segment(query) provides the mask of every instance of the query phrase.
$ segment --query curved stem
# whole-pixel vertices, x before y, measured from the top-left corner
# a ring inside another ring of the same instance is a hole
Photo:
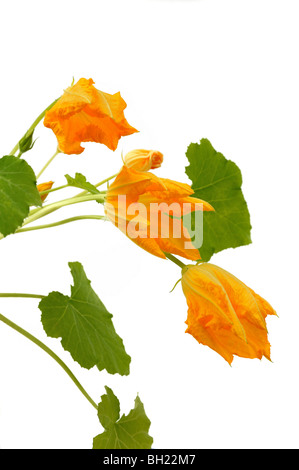
[[[41,348],[57,362],[69,376],[81,392],[97,411],[97,407],[98,408],[96,403],[92,399],[68,367],[54,352],[43,343],[24,329],[17,325],[7,318],[0,313],[0,320],[21,334]]]
[[[57,99],[55,99],[43,112],[38,116],[30,127],[25,134],[25,136],[30,134],[35,128],[37,125],[43,118],[48,110],[52,108],[55,103],[57,102],[59,98]],[[14,155],[18,149],[19,147],[19,142],[18,142],[8,155]]]
[[[0,293],[0,297],[13,297],[30,298],[36,298],[41,299],[45,297],[44,295],[31,294],[21,293]]]
[[[43,167],[38,174],[37,173],[36,179],[40,179],[39,178],[46,169],[58,154],[62,152],[57,148],[56,152],[54,154],[47,162]]]
[[[182,262],[179,260],[174,256],[168,253],[164,252],[165,256],[174,263],[181,268],[184,268],[186,265]]]
[[[76,216],[56,222],[37,226],[21,228],[15,231],[17,232],[14,233],[20,233],[28,231],[36,230],[54,227],[72,222],[74,221],[86,219],[91,219],[102,220],[107,218],[104,216],[91,215],[87,215],[85,216]]]
[[[62,207],[82,202],[85,202],[94,200],[102,203],[105,199],[102,194],[93,194],[79,197],[73,197],[49,204],[38,209],[34,209],[31,213],[27,218],[23,224],[23,226],[28,224],[36,220],[57,210]]]
[[[180,281],[181,283],[182,278],[181,278],[177,281],[176,282],[170,292],[171,294],[173,292],[175,288],[178,284]]]

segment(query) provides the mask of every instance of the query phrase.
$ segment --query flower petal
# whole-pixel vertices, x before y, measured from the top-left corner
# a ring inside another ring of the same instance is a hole
[[[268,340],[265,319],[268,314],[275,315],[275,311],[267,301],[258,295],[241,281],[228,272],[217,266],[209,263],[203,263],[196,266],[188,266],[183,270],[182,281],[182,288],[187,300],[188,308],[188,316],[186,322],[188,326],[186,332],[194,336],[197,341],[210,347],[231,363],[234,355],[246,358],[260,358],[265,357],[270,360],[270,344]]]
[[[82,153],[84,149],[80,144],[83,142],[92,142],[101,143],[105,145],[110,149],[114,151],[117,147],[119,139],[123,136],[127,136],[138,131],[128,123],[124,116],[124,111],[126,104],[119,93],[112,95],[97,90],[93,85],[93,80],[81,78],[76,84],[66,89],[63,95],[45,115],[44,123],[45,127],[51,128],[57,137],[59,149],[66,154],[78,154]]]
[[[107,211],[107,215],[117,227],[119,221],[126,222],[122,226],[122,231],[137,244],[144,249],[157,256],[165,258],[163,252],[176,254],[191,260],[200,260],[200,254],[197,248],[192,245],[190,235],[184,226],[182,216],[187,213],[200,209],[212,210],[211,206],[203,201],[187,196],[193,192],[189,185],[161,178],[149,172],[138,171],[124,165],[107,192],[106,205],[112,205]],[[138,216],[132,218],[129,213],[134,214],[135,208],[137,212],[140,205],[143,209]],[[131,221],[133,224],[133,232],[129,231]],[[134,223],[139,227],[134,233]],[[122,202],[121,196],[125,196],[126,202]],[[189,207],[185,211],[184,203]]]

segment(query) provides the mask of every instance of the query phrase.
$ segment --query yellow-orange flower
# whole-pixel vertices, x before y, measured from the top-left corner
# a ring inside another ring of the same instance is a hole
[[[93,86],[94,83],[92,79],[81,78],[77,83],[66,89],[61,97],[50,110],[46,112],[44,123],[45,126],[52,129],[57,138],[60,151],[66,154],[80,154],[85,150],[81,145],[82,142],[95,142],[104,144],[110,149],[114,151],[117,147],[120,138],[131,134],[138,131],[128,124],[124,116],[124,111],[126,104],[119,92],[113,95],[100,91]]]
[[[194,193],[189,185],[158,177],[150,172],[142,172],[123,166],[118,175],[107,191],[105,206],[105,213],[112,222],[135,243],[148,252],[161,258],[165,258],[165,253],[172,253],[193,260],[201,259],[198,249],[193,247],[189,233],[183,225],[182,215],[198,210],[213,210],[212,206],[206,202],[190,196]],[[170,216],[166,213],[168,209]]]
[[[50,182],[42,183],[37,185],[37,188],[40,193],[51,189],[54,183],[53,181],[48,181]],[[49,193],[45,193],[40,195],[42,201],[44,201],[46,198],[48,194]]]
[[[160,167],[163,161],[163,155],[161,152],[157,151],[141,149],[137,149],[127,153],[123,159],[124,163],[127,167],[132,168],[138,171],[148,171],[152,169],[155,169]]]
[[[246,358],[260,358],[265,357],[270,360],[270,344],[268,340],[265,318],[269,315],[277,315],[269,303],[233,275],[221,268],[209,263],[203,263],[198,265],[186,266],[182,271],[182,288],[187,300],[188,308],[188,314],[186,322],[188,326],[186,332],[192,335],[198,342],[208,346],[221,355],[230,365],[234,355]]]

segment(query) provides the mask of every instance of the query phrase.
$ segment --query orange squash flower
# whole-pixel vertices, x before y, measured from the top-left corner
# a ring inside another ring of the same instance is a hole
[[[270,360],[270,344],[267,337],[267,331],[265,319],[268,315],[277,315],[269,303],[233,275],[221,268],[209,263],[203,263],[198,265],[186,266],[182,271],[182,288],[187,300],[188,308],[188,314],[186,322],[188,326],[186,332],[190,334],[200,343],[208,346],[219,354],[231,365],[234,355],[246,358],[260,358],[265,357]]]
[[[93,86],[94,80],[82,78],[75,84],[67,88],[61,97],[50,110],[45,113],[44,124],[47,128],[51,128],[57,137],[59,150],[66,154],[80,154],[85,150],[81,145],[82,142],[95,142],[104,144],[110,149],[114,151],[117,147],[120,138],[134,133],[138,131],[128,124],[124,116],[124,111],[126,104],[119,93],[111,95],[98,90]]]
[[[193,247],[189,233],[183,225],[182,216],[195,210],[213,210],[212,206],[206,202],[192,197],[193,191],[189,185],[158,177],[148,172],[142,172],[123,166],[118,175],[107,191],[105,206],[105,214],[113,223],[135,243],[145,250],[154,255],[162,258],[166,258],[164,253],[172,253],[193,260],[201,259],[198,249]]]
[[[127,153],[123,159],[124,163],[127,167],[132,168],[138,171],[148,171],[152,169],[156,169],[160,167],[163,161],[163,155],[161,152],[157,151],[140,149],[136,149]]]
[[[53,181],[48,181],[50,182],[42,183],[37,185],[37,188],[40,193],[47,190],[51,189],[54,183]],[[48,194],[49,193],[43,193],[45,194],[41,194],[41,199],[43,202],[46,198]]]

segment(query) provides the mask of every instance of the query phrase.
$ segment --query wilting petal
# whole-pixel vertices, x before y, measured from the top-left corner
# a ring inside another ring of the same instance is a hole
[[[145,250],[157,256],[165,258],[164,252],[172,253],[194,261],[200,259],[200,254],[197,248],[192,245],[190,235],[184,226],[182,216],[196,210],[213,210],[209,203],[188,196],[194,192],[188,185],[170,180],[162,179],[149,172],[137,171],[124,165],[118,175],[108,189],[106,198],[105,211],[108,218],[135,243]],[[138,212],[139,207],[145,209]]]
[[[194,192],[191,187],[187,184],[178,182],[164,178],[160,178],[150,173],[148,173],[152,175],[152,181],[158,180],[161,186],[162,184],[162,189],[154,185],[149,187],[148,188],[147,192],[156,198],[164,200],[165,198],[165,194],[167,194],[167,199],[174,199],[183,198],[192,195]]]
[[[114,196],[125,195],[131,198],[138,198],[140,194],[142,194],[151,183],[152,179],[150,174],[142,172],[137,172],[124,166],[123,166],[121,170],[117,176],[114,181],[109,187],[108,195],[107,196],[107,200]]]
[[[87,80],[82,78],[75,84],[68,88],[64,90],[64,93],[51,109],[46,113],[45,120],[46,123],[50,123],[54,119],[62,118],[66,119],[72,115],[77,113],[84,109],[86,105],[91,104],[93,99],[92,96],[92,87],[93,83],[94,83],[92,79]]]
[[[268,302],[234,276],[221,268],[209,263],[203,263],[199,265],[184,268],[182,278],[182,287],[188,303],[187,331],[199,342],[206,345],[213,349],[231,363],[234,355],[249,358],[260,358],[265,357],[270,359],[270,345],[268,340],[265,319],[267,315],[276,315],[275,311]]]
[[[161,258],[166,259],[165,255],[158,244],[156,239],[150,238],[137,237],[136,239],[131,239],[131,240],[144,250],[153,255]]]
[[[119,93],[112,95],[97,90],[93,85],[93,80],[81,78],[76,84],[66,89],[63,95],[45,115],[44,124],[47,127],[52,129],[57,138],[60,151],[67,154],[80,154],[85,150],[81,145],[82,142],[93,142],[102,143],[112,150],[116,149],[120,138],[131,134],[138,131],[129,125],[124,116],[124,111],[126,104]]]
[[[168,198],[167,196],[168,192],[164,191],[164,200],[159,196],[157,198],[155,192],[148,192],[148,189],[146,189],[145,193],[139,196],[139,201],[146,205],[151,205],[151,212],[167,212],[174,217],[181,217],[195,211],[214,211],[213,207],[207,202],[197,198],[189,197],[181,197],[173,198],[175,197]]]
[[[181,239],[173,238],[166,239],[162,239],[162,238],[158,240],[158,244],[161,250],[161,251],[183,257],[190,260],[196,261],[200,259],[201,257],[198,249],[194,248],[186,248],[184,243],[191,243],[191,239],[186,237],[182,237]]]

